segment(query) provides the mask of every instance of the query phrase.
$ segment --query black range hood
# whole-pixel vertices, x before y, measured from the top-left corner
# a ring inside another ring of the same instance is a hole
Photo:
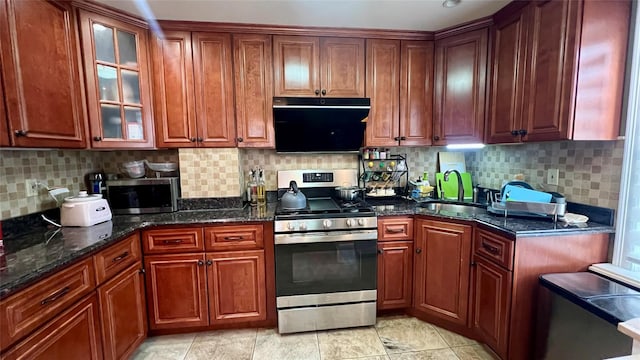
[[[370,109],[370,98],[309,98],[273,97],[273,106],[276,152],[357,152],[363,143],[367,117]]]

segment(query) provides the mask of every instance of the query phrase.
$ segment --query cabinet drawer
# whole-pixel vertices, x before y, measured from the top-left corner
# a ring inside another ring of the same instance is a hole
[[[260,224],[244,224],[240,225],[233,225],[213,226],[205,228],[205,247],[207,251],[245,250],[260,249],[264,248],[263,231],[263,226]]]
[[[404,216],[402,217],[386,217],[378,220],[378,241],[403,240],[413,240],[413,218]]]
[[[504,267],[509,270],[513,270],[513,261],[514,243],[513,241],[483,230],[478,229],[474,241],[474,251],[476,255],[479,255],[488,259],[492,259],[495,263]]]
[[[100,284],[141,259],[140,248],[140,235],[137,233],[124,240],[102,251],[94,256],[94,263],[96,275],[96,282],[98,286]]]
[[[95,286],[95,278],[92,258],[88,258],[83,261],[53,275],[0,302],[0,349],[4,350],[12,343],[39,327],[45,322],[52,318],[83,296],[94,290]]]
[[[198,227],[194,228],[185,228],[163,229],[149,230],[143,232],[143,248],[145,254],[160,253],[178,253],[200,251],[204,251],[204,246],[202,232],[202,228]]]

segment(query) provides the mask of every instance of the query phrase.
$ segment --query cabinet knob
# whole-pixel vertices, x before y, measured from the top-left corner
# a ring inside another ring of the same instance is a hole
[[[400,140],[404,140],[402,141],[406,140],[406,137],[405,136],[401,136],[400,139]]]
[[[143,268],[142,267],[139,271],[140,274],[145,274],[146,272],[147,271]]]
[[[210,259],[206,261],[206,265],[208,266],[212,265],[212,259],[211,261]]]
[[[245,140],[241,137],[238,137],[237,140],[238,142],[242,142]]]
[[[198,260],[197,265],[200,266],[204,266],[204,261],[200,260]]]
[[[379,254],[383,254],[383,250],[382,249],[378,249],[377,252]]]
[[[526,133],[528,133],[526,129],[520,129],[518,132],[518,133],[520,136],[524,136],[528,134]]]
[[[196,137],[196,141],[201,143],[202,141],[203,143],[203,138],[202,137],[198,137],[197,139]]]
[[[316,89],[315,91],[315,95],[320,95],[320,90]]]
[[[420,254],[422,251],[422,249],[420,248],[418,248],[415,250],[417,254]]]
[[[394,137],[394,141],[400,141],[400,137]]]
[[[441,140],[439,139],[441,138],[437,135],[433,137],[435,141]]]
[[[512,130],[511,133],[511,135],[516,136],[519,134],[518,130]]]
[[[192,137],[188,139],[190,140],[188,141],[192,142],[196,142],[198,140],[194,137]]]
[[[23,137],[27,136],[28,131],[24,130],[16,130],[15,132],[15,136],[18,137]]]
[[[322,89],[321,93],[322,95],[326,95],[327,92],[326,89]]]
[[[93,137],[93,140],[97,142],[102,141],[102,137],[98,136],[94,136],[96,137]]]

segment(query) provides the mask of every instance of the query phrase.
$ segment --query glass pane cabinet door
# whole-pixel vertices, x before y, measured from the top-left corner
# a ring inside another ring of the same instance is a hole
[[[148,37],[146,29],[88,12],[80,11],[81,19],[87,81],[87,88],[92,145],[98,148],[134,148],[154,146],[150,109],[151,105],[149,90],[149,81],[147,47]]]

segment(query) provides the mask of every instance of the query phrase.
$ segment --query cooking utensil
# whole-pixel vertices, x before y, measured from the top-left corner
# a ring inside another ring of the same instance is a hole
[[[358,193],[362,191],[363,190],[356,186],[341,186],[335,188],[336,192],[336,196],[343,200],[347,201],[351,201],[357,198],[358,197]]]
[[[289,184],[289,190],[282,196],[281,201],[282,208],[285,210],[298,210],[306,208],[306,197],[298,188],[296,181],[291,180]]]

